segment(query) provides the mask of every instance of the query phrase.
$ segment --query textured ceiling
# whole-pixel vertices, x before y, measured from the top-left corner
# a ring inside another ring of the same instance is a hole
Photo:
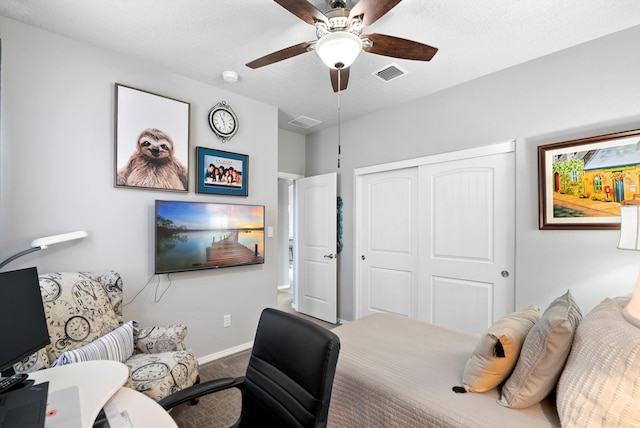
[[[303,42],[315,40],[315,29],[271,0],[63,0],[0,0],[0,15],[97,46],[152,62],[183,75],[279,107],[279,127],[299,133],[314,132],[337,122],[338,95],[331,90],[328,70],[313,51],[253,71],[244,64],[266,54]],[[364,29],[364,34],[376,32],[418,41],[439,48],[431,62],[402,60],[366,53],[361,54],[351,68],[348,88],[340,94],[340,110],[343,121],[392,105],[402,103],[511,66],[640,24],[640,0],[404,0],[374,24]],[[409,73],[389,82],[383,82],[371,74],[391,64],[397,64]],[[319,125],[306,130],[286,123],[301,115],[321,121]],[[226,69],[239,73],[239,80],[233,84],[223,82],[221,74]],[[322,12],[329,8],[326,1],[311,1]]]

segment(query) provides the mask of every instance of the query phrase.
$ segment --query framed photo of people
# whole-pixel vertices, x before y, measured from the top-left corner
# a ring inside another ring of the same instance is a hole
[[[539,206],[539,229],[620,229],[620,207],[624,205],[640,205],[640,130],[633,130],[538,146]]]
[[[248,196],[249,169],[248,160],[248,155],[241,154],[201,147],[196,147],[197,161],[197,184],[196,188],[198,193],[219,194],[223,195],[244,196]]]

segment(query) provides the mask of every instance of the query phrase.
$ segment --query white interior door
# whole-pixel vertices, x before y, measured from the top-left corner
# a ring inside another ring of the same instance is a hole
[[[359,185],[360,237],[360,260],[358,260],[360,284],[359,315],[362,316],[376,312],[388,312],[410,317],[417,317],[417,251],[418,247],[416,238],[418,230],[417,221],[418,172],[416,167],[366,175],[361,178]]]
[[[337,322],[337,190],[337,173],[322,175],[295,180],[295,192],[294,237],[295,241],[294,250],[294,283],[296,287],[295,299],[298,311],[334,324]]]
[[[514,310],[514,261],[515,255],[514,152],[420,166],[420,230],[419,234],[420,258],[419,318],[438,324],[461,330],[480,334],[495,320]]]

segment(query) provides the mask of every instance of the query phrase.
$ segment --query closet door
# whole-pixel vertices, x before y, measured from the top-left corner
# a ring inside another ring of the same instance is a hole
[[[420,255],[419,318],[427,321],[457,329],[480,334],[495,320],[514,310],[515,206],[514,168],[515,156],[513,152],[419,166],[420,186],[420,214],[419,249]]]
[[[377,312],[387,312],[415,318],[417,314],[417,231],[417,199],[418,173],[416,167],[364,175],[358,181],[358,192],[359,198],[357,202],[358,234],[361,238],[357,263],[358,275],[360,280],[359,291],[357,316],[363,316]]]

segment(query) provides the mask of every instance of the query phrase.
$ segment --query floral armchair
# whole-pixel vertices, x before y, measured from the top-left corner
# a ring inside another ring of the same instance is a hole
[[[187,333],[187,326],[177,325],[139,329],[137,321],[124,322],[122,312],[123,295],[122,280],[119,274],[113,271],[100,272],[75,272],[53,273],[38,276],[51,341],[49,345],[13,366],[16,372],[29,372],[50,367],[82,361],[100,359],[118,360],[130,367],[130,381],[127,385],[157,401],[175,392],[199,382],[197,359],[191,350],[185,349],[184,340]]]

